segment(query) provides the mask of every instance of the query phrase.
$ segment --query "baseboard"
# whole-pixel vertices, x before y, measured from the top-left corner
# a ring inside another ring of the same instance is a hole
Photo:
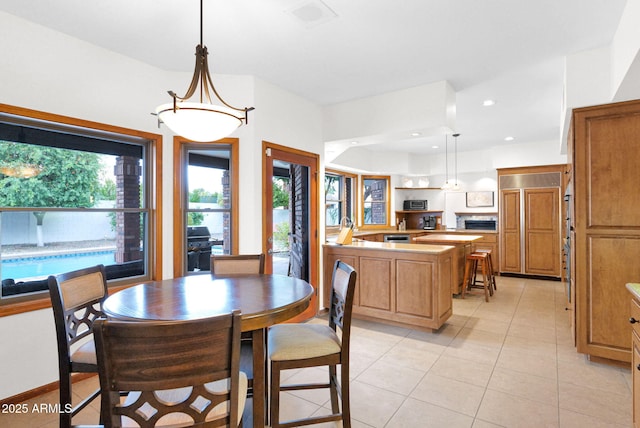
[[[8,404],[15,404],[20,403],[45,394],[59,389],[59,382],[56,381],[51,383],[26,391],[4,399],[0,400],[0,406]],[[72,376],[72,383],[78,382],[98,375],[95,373],[74,373]]]
[[[562,277],[549,276],[539,275],[523,274],[508,272],[500,272],[500,276],[508,277],[512,277],[532,279],[542,280],[557,281],[562,281]]]

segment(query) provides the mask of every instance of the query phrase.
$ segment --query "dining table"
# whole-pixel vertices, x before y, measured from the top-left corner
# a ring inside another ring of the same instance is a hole
[[[307,281],[283,275],[269,274],[239,274],[220,276],[214,276],[210,274],[195,274],[189,276],[146,282],[118,291],[107,298],[103,304],[103,312],[108,318],[120,320],[139,321],[174,321],[198,319],[225,314],[237,309],[241,309],[241,331],[251,333],[253,342],[252,361],[253,382],[252,413],[253,427],[264,427],[266,423],[267,390],[266,385],[266,329],[275,324],[289,320],[302,312],[309,306],[314,289]]]

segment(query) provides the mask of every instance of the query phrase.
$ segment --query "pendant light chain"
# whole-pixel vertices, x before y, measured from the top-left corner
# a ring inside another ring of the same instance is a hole
[[[448,165],[448,134],[445,134],[445,181],[444,185],[441,187],[444,191],[445,190],[449,189],[450,184],[449,186]]]
[[[457,133],[453,134],[454,140],[454,146],[455,166],[455,182],[454,186],[459,186],[457,171],[458,172],[458,162],[457,156],[458,158],[457,151],[457,137],[461,134]]]
[[[248,114],[254,107],[237,108],[226,102],[219,94],[213,83],[208,65],[208,51],[204,43],[204,23],[203,0],[200,0],[200,42],[196,49],[196,58],[193,76],[185,95],[180,97],[173,91],[167,91],[172,98],[172,102],[158,106],[155,113],[158,117],[158,124],[163,123],[175,133],[195,141],[215,141],[229,135],[242,124],[248,124]],[[187,101],[198,92],[199,102]],[[218,98],[216,104],[212,103],[214,98]]]

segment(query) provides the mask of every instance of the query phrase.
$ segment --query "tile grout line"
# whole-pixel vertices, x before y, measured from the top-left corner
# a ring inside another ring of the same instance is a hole
[[[490,383],[494,373],[499,359],[501,354],[509,331],[516,313],[521,302],[526,288],[526,284],[524,284],[518,298],[518,301],[513,312],[509,321],[509,325],[506,331],[499,351],[490,374],[486,385],[473,419],[475,424],[476,420],[483,421],[482,419],[478,419],[478,414],[483,402]],[[474,313],[483,305],[479,305],[473,313]],[[493,422],[489,422],[493,424]]]

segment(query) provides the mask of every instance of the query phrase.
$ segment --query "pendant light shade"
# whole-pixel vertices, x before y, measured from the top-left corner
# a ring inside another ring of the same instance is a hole
[[[156,112],[160,121],[170,128],[176,134],[198,142],[216,141],[229,135],[242,125],[243,120],[236,116],[233,110],[227,107],[210,104],[189,102],[177,102],[175,110],[173,103],[164,104],[157,107]]]
[[[191,83],[184,97],[178,97],[174,91],[168,91],[169,95],[173,98],[172,102],[158,106],[155,113],[158,117],[159,124],[163,123],[175,133],[191,140],[201,142],[216,141],[229,135],[244,123],[248,123],[248,112],[254,110],[254,107],[237,108],[230,105],[221,98],[214,86],[208,69],[208,52],[203,43],[203,0],[200,0],[200,43],[196,48],[196,61],[195,68]],[[188,102],[187,100],[195,94],[199,86],[199,102]],[[212,104],[212,94],[220,103]]]

